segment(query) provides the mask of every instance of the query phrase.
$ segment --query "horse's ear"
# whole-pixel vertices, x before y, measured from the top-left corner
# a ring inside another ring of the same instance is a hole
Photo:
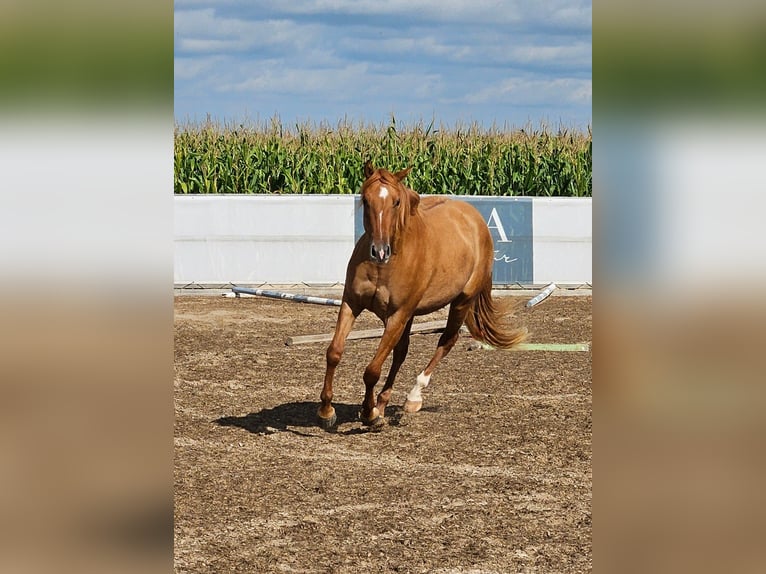
[[[371,160],[368,159],[365,163],[364,166],[364,174],[365,178],[369,178],[374,172],[375,170],[372,164]]]
[[[410,167],[393,174],[396,179],[401,182],[408,174],[411,170],[412,168]]]

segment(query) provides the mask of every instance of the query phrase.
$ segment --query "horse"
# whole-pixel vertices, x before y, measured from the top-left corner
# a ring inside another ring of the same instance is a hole
[[[326,370],[317,413],[319,425],[328,430],[336,426],[337,418],[332,402],[334,374],[343,354],[346,340],[356,319],[363,310],[369,310],[383,321],[384,331],[376,352],[363,374],[365,393],[359,416],[364,424],[377,428],[385,423],[385,410],[390,398],[395,378],[408,352],[411,328],[415,316],[428,314],[449,305],[448,319],[433,357],[417,378],[404,403],[404,412],[409,413],[419,412],[423,403],[422,390],[428,386],[435,367],[450,351],[458,339],[464,321],[473,337],[497,348],[508,349],[523,341],[527,334],[526,328],[514,328],[503,318],[513,309],[510,300],[494,299],[491,294],[494,247],[488,227],[479,212],[470,204],[440,196],[422,197],[402,183],[411,168],[393,173],[385,169],[376,169],[368,160],[364,165],[364,180],[361,190],[364,232],[356,244],[348,264],[343,295],[334,334],[326,352]],[[393,349],[393,360],[386,380],[376,400],[374,390],[380,378],[382,366]]]

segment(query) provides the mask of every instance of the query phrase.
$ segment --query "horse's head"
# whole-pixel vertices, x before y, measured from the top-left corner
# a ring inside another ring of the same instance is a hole
[[[369,258],[378,263],[387,263],[392,253],[392,245],[399,232],[403,229],[412,213],[416,210],[420,200],[418,194],[400,183],[412,168],[393,173],[383,169],[375,169],[369,160],[364,165],[365,180],[362,186],[361,195],[364,211],[364,229],[371,238]]]

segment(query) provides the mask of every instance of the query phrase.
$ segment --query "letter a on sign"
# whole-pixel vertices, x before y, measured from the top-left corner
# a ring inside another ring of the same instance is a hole
[[[500,238],[499,242],[511,242],[507,237],[507,236],[501,221],[496,208],[493,207],[487,222],[488,229],[495,229],[498,233]],[[494,225],[490,224],[494,221]]]

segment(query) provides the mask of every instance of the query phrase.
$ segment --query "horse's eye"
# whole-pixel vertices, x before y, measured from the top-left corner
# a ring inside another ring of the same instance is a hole
[[[400,200],[398,199],[394,202],[394,206],[395,208],[399,206],[400,204]]]

